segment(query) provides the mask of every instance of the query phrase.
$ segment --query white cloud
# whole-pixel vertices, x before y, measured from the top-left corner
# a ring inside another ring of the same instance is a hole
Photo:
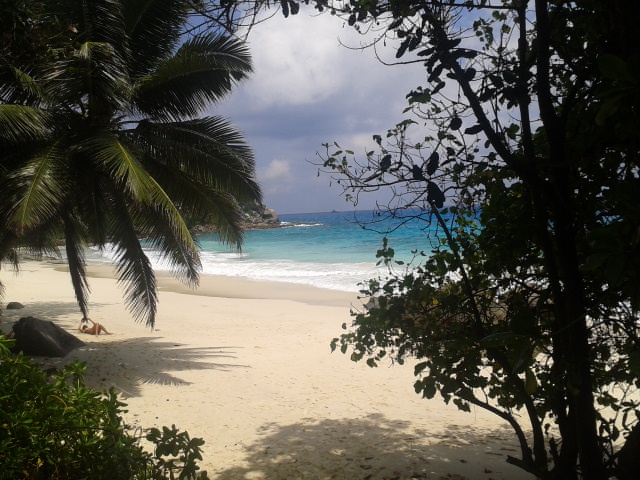
[[[398,78],[405,67],[383,67],[376,58],[372,49],[357,50],[367,40],[338,18],[330,15],[310,15],[304,11],[286,19],[278,15],[255,27],[248,40],[254,62],[254,77],[243,88],[244,94],[252,99],[254,109],[262,110],[277,106],[314,105],[345,95],[352,102],[371,101],[373,92],[377,92],[388,83],[389,76]]]
[[[247,93],[255,102],[257,108],[266,108],[276,105],[303,105],[316,103],[326,99],[340,89],[343,81],[342,74],[334,69],[339,63],[340,54],[335,34],[330,30],[335,30],[335,18],[327,18],[323,17],[310,19],[301,15],[285,19],[278,16],[257,27],[251,34],[249,43],[254,61],[255,80],[248,84]]]
[[[262,184],[266,204],[280,213],[340,210],[346,206],[339,189],[327,174],[318,176],[318,168],[310,163],[320,160],[315,153],[323,150],[322,143],[337,141],[344,148],[352,149],[360,157],[373,145],[372,134],[383,134],[406,116],[401,112],[407,105],[405,94],[425,80],[424,68],[419,65],[387,66],[380,63],[372,49],[356,50],[364,39],[349,27],[345,27],[340,19],[327,15],[312,17],[302,12],[286,19],[278,15],[255,27],[248,39],[254,63],[254,74],[211,112],[227,117],[243,131],[256,156],[258,181]],[[387,58],[395,56],[392,48],[382,52]],[[372,197],[369,208],[376,202]],[[364,201],[358,208],[366,208]]]
[[[278,180],[287,182],[293,180],[293,173],[291,164],[289,161],[285,160],[274,159],[259,172],[260,178],[267,181]]]

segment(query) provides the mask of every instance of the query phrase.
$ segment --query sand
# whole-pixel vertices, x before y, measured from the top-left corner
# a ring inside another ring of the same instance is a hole
[[[70,279],[63,264],[27,261],[17,277],[4,268],[0,273],[6,289],[4,302],[17,301],[26,307],[21,310],[5,310],[0,328],[7,331],[18,318],[30,315],[48,319],[77,335],[87,344],[63,359],[36,358],[46,366],[61,365],[75,359],[87,362],[86,384],[99,390],[116,387],[129,407],[125,417],[130,424],[144,428],[174,425],[205,441],[202,466],[213,480],[258,479],[288,480],[363,479],[437,479],[528,480],[534,477],[505,462],[507,455],[519,456],[513,433],[505,423],[480,409],[466,414],[436,399],[422,400],[413,390],[413,365],[383,365],[375,369],[350,361],[348,355],[330,352],[330,340],[342,332],[341,324],[350,322],[350,307],[360,305],[355,294],[229,277],[203,277],[198,291],[186,289],[170,277],[160,276],[160,300],[155,330],[133,321],[123,304],[122,295],[108,266],[90,266],[91,318],[105,325],[114,335],[94,337],[75,332],[81,316],[74,300]]]

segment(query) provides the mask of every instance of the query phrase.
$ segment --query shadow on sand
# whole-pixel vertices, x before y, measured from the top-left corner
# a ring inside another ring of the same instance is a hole
[[[177,372],[192,370],[209,370],[213,369],[226,371],[247,366],[233,363],[235,347],[191,347],[153,337],[140,337],[133,339],[118,340],[92,343],[73,352],[68,357],[43,359],[38,362],[47,368],[64,366],[74,359],[87,363],[85,382],[88,387],[97,390],[103,390],[114,387],[128,397],[140,396],[142,384],[150,384],[182,386],[191,384],[181,378]]]
[[[79,334],[77,330],[81,318],[81,314],[77,305],[69,302],[34,302],[26,305],[22,310],[3,310],[2,330],[8,331],[13,323],[26,316],[32,316],[54,322],[88,344],[61,358],[33,357],[34,362],[46,369],[59,368],[76,360],[85,362],[87,366],[85,382],[88,387],[97,390],[105,390],[112,386],[129,397],[140,395],[140,386],[144,384],[173,385],[190,385],[175,372],[191,370],[208,370],[215,369],[224,371],[246,366],[233,363],[235,347],[194,347],[180,344],[158,337],[141,337],[118,340],[112,337],[107,341],[93,341],[91,336]],[[108,304],[92,303],[92,308],[97,309]]]
[[[63,328],[76,328],[82,316],[82,314],[77,304],[66,301],[34,302],[23,305],[25,308],[13,310],[9,310],[5,309],[8,299],[3,300],[2,320],[5,325],[16,322],[22,317],[31,316],[54,322]],[[76,319],[76,323],[71,327],[72,322],[67,319],[72,316]],[[107,304],[92,303],[93,308],[99,307]]]
[[[245,447],[248,452],[243,465],[216,472],[213,476],[216,480],[262,479],[285,480],[302,479],[306,480],[349,479],[376,480],[443,479],[499,480],[530,478],[518,469],[505,463],[507,455],[519,455],[513,444],[513,435],[507,426],[487,432],[470,426],[451,425],[436,433],[414,430],[410,422],[391,420],[380,414],[373,414],[365,418],[355,419],[309,421],[288,425],[267,424],[263,426],[260,440]]]

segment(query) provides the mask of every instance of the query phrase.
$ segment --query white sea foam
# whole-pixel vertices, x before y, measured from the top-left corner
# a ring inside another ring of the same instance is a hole
[[[246,254],[225,252],[209,252],[201,251],[202,273],[208,275],[242,277],[258,280],[286,282],[302,284],[334,290],[356,292],[360,290],[359,284],[379,274],[374,263],[322,263],[298,262],[283,260],[265,260],[257,261],[249,259]],[[101,253],[92,248],[89,260],[93,262],[112,262],[116,255],[112,248],[107,247]],[[165,271],[170,269],[169,263],[153,250],[144,250],[155,269]]]
[[[199,234],[198,239],[202,247],[201,255],[203,274],[239,277],[304,284],[324,288],[355,292],[360,290],[360,285],[371,278],[386,277],[386,270],[375,265],[377,251],[381,248],[383,236],[347,219],[344,214],[328,213],[289,215],[284,218],[286,228],[246,232],[243,253],[230,252],[215,235]],[[380,231],[393,230],[389,241],[395,252],[395,259],[411,261],[411,250],[430,248],[423,228],[393,228],[393,222],[387,226],[380,224]],[[159,270],[168,270],[170,265],[151,249],[147,249],[147,253],[154,267]],[[108,260],[116,256],[108,247],[103,253]]]
[[[283,261],[226,261],[220,258],[213,261],[208,261],[210,256],[203,259],[203,273],[211,275],[221,275],[245,277],[255,279],[305,284],[322,288],[347,291],[357,291],[361,288],[357,285],[376,275],[375,265],[370,264],[338,264],[316,263],[302,263]]]

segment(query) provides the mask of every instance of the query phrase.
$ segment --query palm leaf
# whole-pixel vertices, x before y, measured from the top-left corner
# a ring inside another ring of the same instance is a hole
[[[13,263],[17,265],[17,255],[15,250],[19,237],[15,233],[5,229],[0,229],[0,267],[3,262],[8,261],[9,263]]]
[[[67,210],[64,214],[65,250],[66,250],[67,262],[77,302],[84,317],[88,317],[88,297],[90,290],[86,275],[85,261],[85,257],[84,253],[86,245],[83,240],[86,236],[82,224],[73,217],[71,212]]]
[[[115,183],[120,183],[137,202],[148,203],[152,201],[151,192],[155,185],[148,173],[138,159],[137,152],[132,151],[129,147],[109,132],[104,130],[99,132],[97,131],[88,139],[81,143],[78,150],[86,157],[95,160]]]
[[[193,118],[212,103],[217,101],[230,92],[233,85],[246,77],[251,70],[250,58],[246,47],[241,41],[210,35],[198,40],[185,43],[174,56],[158,64],[154,72],[140,79],[135,88],[134,104],[138,111],[153,118],[178,119]]]
[[[53,0],[47,2],[43,12],[44,16],[40,21],[48,21],[54,23],[67,22],[69,26],[75,33],[72,43],[83,43],[87,41],[105,41],[117,45],[125,40],[125,32],[123,26],[122,17],[125,3],[119,0],[92,0],[88,1],[66,0]]]
[[[130,194],[134,202],[152,206],[163,211],[173,228],[175,236],[186,245],[194,243],[184,221],[175,205],[163,189],[144,167],[131,149],[117,138],[104,131],[101,135],[97,134],[83,144],[83,150],[105,166],[115,183],[122,183]]]
[[[138,203],[142,206],[148,206],[161,213],[171,227],[173,237],[188,250],[193,251],[197,248],[179,211],[171,199],[164,190],[142,165],[137,156],[133,154],[130,148],[115,137],[107,134],[92,138],[85,143],[87,153],[93,156],[97,161],[105,166],[114,183],[124,185],[131,198],[128,208],[134,208]]]
[[[88,182],[88,187],[85,192],[80,207],[83,218],[86,223],[90,241],[100,246],[106,245],[109,240],[109,214],[113,196],[118,194],[116,187],[107,176],[95,174]]]
[[[207,221],[216,226],[216,232],[221,242],[234,247],[240,251],[244,240],[244,231],[242,227],[243,213],[242,208],[238,203],[234,197],[223,191],[219,190],[209,190],[202,196],[204,203],[199,209],[206,209],[207,217]]]
[[[181,231],[177,234],[171,217],[167,216],[165,211],[139,205],[132,213],[137,231],[144,236],[144,242],[160,254],[160,261],[165,262],[175,277],[189,286],[194,288],[198,283],[198,277],[201,270],[201,265],[198,245],[190,234],[186,242]]]
[[[79,74],[83,75],[86,83],[90,112],[98,113],[104,116],[104,110],[101,104],[108,105],[116,111],[123,111],[128,108],[131,92],[128,69],[124,59],[112,44],[104,42],[85,42],[77,49],[76,54],[84,69],[78,68],[77,61],[75,66]],[[96,106],[95,102],[100,102]]]
[[[156,179],[164,184],[168,194],[173,198],[179,198],[177,205],[182,217],[193,219],[205,219],[209,223],[216,225],[219,237],[222,242],[240,249],[243,242],[242,216],[242,209],[235,197],[223,189],[219,189],[207,186],[201,182],[193,179],[179,171],[164,165],[156,165],[153,171]]]
[[[26,106],[16,105],[0,105],[0,142],[16,144],[23,142],[32,142],[46,138],[50,132],[48,121],[49,117],[46,111]]]
[[[50,217],[47,221],[38,224],[36,228],[24,232],[18,238],[16,245],[19,250],[30,256],[39,258],[46,256],[58,258],[62,257],[59,244],[60,239],[64,237],[64,228],[62,220],[60,216]]]
[[[125,294],[125,301],[129,310],[135,319],[139,321],[143,320],[148,326],[153,327],[155,323],[155,318],[157,311],[157,287],[155,275],[152,266],[141,245],[127,205],[121,197],[115,197],[109,229],[115,252],[116,271],[119,283],[124,284]]]
[[[188,3],[180,0],[138,0],[129,2],[124,10],[124,23],[129,44],[130,59],[128,63],[133,77],[139,77],[150,73],[155,65],[172,54],[177,46],[189,11]]]
[[[65,176],[56,172],[60,165],[64,165],[65,158],[65,145],[61,142],[53,144],[28,161],[25,166],[7,176],[3,189],[3,195],[6,201],[8,197],[12,203],[9,207],[10,215],[8,222],[16,227],[18,231],[29,230],[53,217],[58,215],[65,198],[71,187],[66,181]],[[13,191],[14,195],[9,194]]]
[[[246,79],[248,74],[253,71],[251,57],[249,49],[246,43],[236,38],[227,36],[219,33],[211,33],[193,37],[183,43],[176,56],[180,56],[183,53],[196,53],[209,59],[215,62],[218,68],[228,71],[234,81],[241,81]]]
[[[220,118],[206,118],[192,121],[164,124],[156,124],[143,121],[131,135],[142,149],[146,150],[145,162],[150,170],[154,168],[153,164],[164,164],[174,169],[173,175],[181,173],[208,186],[227,191],[242,203],[252,203],[261,199],[260,187],[255,179],[255,162],[251,151],[240,134],[224,120]],[[181,198],[180,194],[171,193],[172,198]],[[166,182],[160,182],[167,189]]]
[[[88,41],[78,45],[78,47],[58,61],[52,62],[44,73],[43,82],[45,86],[50,109],[67,111],[84,110],[84,115],[104,121],[105,116],[110,117],[116,112],[123,112],[127,110],[132,90],[125,59],[121,55],[110,43],[102,42]],[[83,107],[78,107],[81,101],[86,103]],[[82,92],[82,96],[78,98],[78,92]]]
[[[19,104],[34,106],[42,103],[46,97],[46,90],[42,88],[41,84],[25,71],[10,64],[0,55],[0,96],[6,103]]]

